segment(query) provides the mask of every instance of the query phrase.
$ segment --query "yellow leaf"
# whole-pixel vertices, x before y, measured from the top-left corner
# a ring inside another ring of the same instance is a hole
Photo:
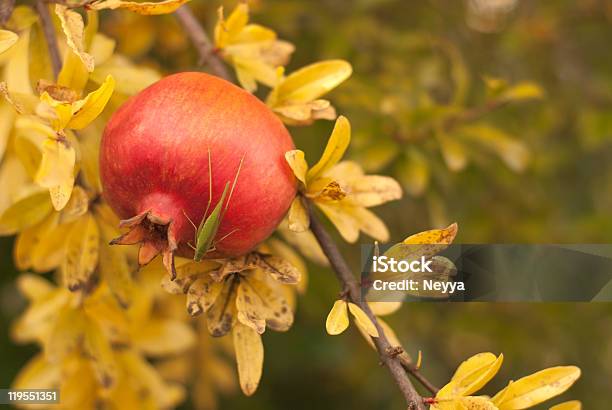
[[[85,88],[89,78],[89,73],[79,56],[69,49],[67,51],[63,61],[62,68],[58,76],[58,80],[57,81],[59,85],[67,87],[76,91],[79,93]]]
[[[29,77],[29,71],[27,68],[29,65],[29,46],[30,30],[20,32],[19,40],[11,47],[10,57],[4,66],[4,79],[6,82],[9,90],[14,93],[25,94],[33,94],[32,86]]]
[[[405,189],[413,196],[417,197],[422,195],[428,187],[431,173],[429,165],[424,155],[419,151],[414,148],[410,148],[406,150],[406,157],[404,158],[398,163],[396,175]]]
[[[81,309],[75,309],[67,304],[58,311],[57,319],[54,322],[49,337],[45,346],[45,354],[49,361],[55,363],[59,363],[77,349],[80,341],[83,337],[86,319]]]
[[[0,235],[11,235],[36,224],[44,219],[48,215],[52,208],[47,192],[36,192],[17,201],[7,208],[0,216]]]
[[[104,83],[109,75],[115,79],[115,92],[128,95],[133,95],[155,82],[161,78],[160,74],[155,70],[151,68],[142,66],[136,66],[126,58],[118,55],[114,55],[103,64],[97,67],[89,78],[94,82],[100,84]]]
[[[308,171],[306,179],[309,184],[312,181],[323,174],[332,167],[338,163],[344,154],[350,142],[350,137],[351,131],[350,124],[347,118],[341,115],[336,121],[335,125],[326,147],[320,160]]]
[[[497,357],[491,353],[480,353],[469,358],[460,365],[453,376],[450,382],[441,389],[436,396],[436,398],[454,398],[460,396],[467,396],[479,390],[494,377],[499,370],[503,361],[503,353]]]
[[[30,302],[35,302],[49,296],[55,288],[50,282],[38,275],[30,274],[22,274],[17,279],[16,284],[21,294],[25,296]]]
[[[310,221],[308,213],[301,199],[298,195],[292,202],[287,218],[288,218],[289,229],[294,232],[304,232],[309,229]]]
[[[402,243],[407,245],[414,244],[449,244],[453,242],[458,230],[458,226],[455,222],[447,227],[442,229],[438,229],[430,230],[418,233],[410,236],[403,240]]]
[[[308,165],[305,159],[304,152],[300,150],[293,150],[285,152],[285,158],[287,162],[291,168],[296,178],[304,184],[306,184],[306,174],[308,170]]]
[[[33,264],[33,253],[41,244],[47,241],[47,236],[57,225],[58,217],[57,213],[52,212],[40,223],[38,224],[23,230],[18,236],[15,242],[14,251],[14,256],[15,264],[19,270],[25,270],[31,268]],[[53,243],[54,247],[57,247],[57,243]]]
[[[232,60],[236,68],[239,81],[243,87],[250,92],[254,92],[257,88],[256,81],[271,87],[276,84],[277,79],[275,67],[271,66],[267,64],[259,58],[248,58],[234,57]]]
[[[244,394],[248,396],[252,395],[256,390],[262,375],[264,355],[264,350],[260,335],[250,327],[237,323],[233,330],[233,339],[238,371],[240,385]]]
[[[184,352],[195,344],[196,338],[192,328],[188,324],[176,320],[164,319],[149,319],[140,327],[134,333],[132,337],[133,342],[144,354],[152,356],[162,356],[178,354]]]
[[[440,147],[445,163],[451,171],[455,172],[463,170],[467,164],[467,157],[464,145],[454,137],[449,136],[443,133],[439,133],[437,136],[440,143]]]
[[[167,0],[159,2],[140,2],[117,0],[99,0],[87,5],[88,9],[96,10],[111,9],[113,10],[119,8],[124,9],[143,15],[158,15],[171,13],[190,0]]]
[[[328,204],[320,202],[314,202],[323,212],[336,228],[344,240],[350,243],[356,242],[359,237],[359,226],[352,216],[352,214],[348,212],[349,206],[344,206],[340,203],[334,204]]]
[[[549,410],[581,410],[582,406],[581,402],[576,400],[571,400],[573,401],[569,401],[565,402],[552,406]]]
[[[91,72],[94,70],[94,58],[85,51],[84,38],[83,40],[84,30],[84,23],[81,15],[78,13],[69,9],[65,6],[57,3],[55,7],[55,12],[59,19],[69,47],[81,60],[88,71]]]
[[[457,400],[462,405],[461,410],[498,410],[498,408],[486,397],[469,396],[471,397],[462,397]]]
[[[380,205],[390,201],[400,199],[402,195],[402,191],[398,182],[394,179],[390,177],[377,175],[366,175],[358,178],[351,182],[350,196],[351,200],[364,207],[371,207]]]
[[[540,403],[564,392],[580,377],[581,373],[580,369],[575,366],[559,366],[542,370],[511,383],[504,389],[495,395],[492,400],[500,410],[516,410],[523,409],[534,406]]]
[[[121,363],[121,367],[127,374],[131,375],[129,380],[138,393],[138,406],[142,406],[143,402],[143,398],[152,397],[156,403],[145,403],[145,409],[174,408],[183,400],[185,392],[181,386],[174,384],[167,384],[161,377],[155,367],[144,358],[131,349],[125,349],[118,353],[118,359]]]
[[[6,51],[12,47],[18,40],[19,39],[18,35],[10,31],[6,30],[0,30],[0,54],[4,53]]]
[[[53,139],[48,139],[43,143],[42,152],[42,159],[34,180],[41,186],[49,189],[53,206],[57,211],[62,210],[69,201],[74,184],[74,168],[76,160],[76,154],[75,150],[66,139],[57,140]]]
[[[379,337],[378,331],[376,327],[372,321],[362,309],[357,305],[348,301],[348,308],[355,320],[357,325],[367,332],[370,336],[375,337]]]
[[[235,38],[236,38],[245,27],[247,25],[249,17],[248,12],[248,4],[245,2],[240,2],[232,12],[226,21],[223,16],[223,9],[221,6],[218,10],[219,18],[214,30],[215,44],[219,48],[223,48]]]
[[[56,387],[61,378],[61,367],[51,364],[45,359],[44,354],[40,353],[29,360],[25,366],[23,366],[15,378],[11,386],[12,389],[51,389]]]
[[[4,155],[9,139],[11,132],[13,128],[13,121],[15,116],[14,111],[10,106],[10,105],[0,102],[0,162]]]
[[[368,302],[369,306],[373,313],[377,316],[383,316],[391,314],[395,312],[401,308],[402,304],[401,302],[386,302]]]
[[[105,280],[112,293],[122,307],[126,307],[130,305],[135,289],[135,284],[132,278],[130,269],[124,249],[120,247],[108,245],[110,241],[118,236],[119,232],[102,220],[98,213],[97,220],[100,232],[101,242],[99,247],[100,257],[99,269],[101,278]]]
[[[40,242],[33,249],[30,255],[31,262],[33,270],[39,272],[46,272],[57,268],[61,266],[64,256],[65,244],[68,234],[72,228],[72,224],[63,224],[57,225],[58,215],[53,211],[51,218],[55,220],[44,232]]]
[[[63,209],[60,214],[60,223],[66,223],[71,222],[75,220],[83,215],[88,211],[89,207],[89,198],[86,191],[80,186],[75,186],[69,201]]]
[[[328,334],[333,335],[337,335],[342,333],[349,326],[348,311],[348,305],[346,301],[342,300],[337,300],[334,304],[327,317],[326,322],[326,329]]]
[[[99,231],[94,216],[87,214],[75,223],[68,236],[66,246],[66,253],[63,267],[63,271],[65,283],[68,288],[73,291],[89,285],[98,262],[99,244]]]
[[[529,151],[523,142],[507,134],[503,131],[485,124],[479,125],[466,125],[460,128],[458,132],[465,137],[477,142],[486,148],[497,154],[512,171],[519,172],[524,171],[528,164],[531,156]]]
[[[84,348],[88,355],[91,359],[91,363],[99,383],[103,389],[109,389],[113,387],[117,380],[118,367],[114,357],[113,351],[109,341],[96,322],[89,320],[85,322],[84,341]]]
[[[302,103],[309,102],[317,99],[333,89],[348,78],[352,72],[352,67],[348,62],[341,60],[328,60],[309,65],[298,70],[292,73],[279,83],[275,89],[270,95],[267,102],[273,108],[279,106],[286,105],[285,102]]]
[[[78,110],[74,111],[71,118],[66,127],[73,129],[81,129],[85,127],[101,114],[113,93],[115,84],[114,78],[109,74],[98,89],[88,94],[79,106]]]
[[[544,92],[540,86],[534,83],[530,82],[522,82],[510,87],[502,93],[500,97],[503,99],[514,101],[518,101],[532,99],[538,99],[544,97]]]

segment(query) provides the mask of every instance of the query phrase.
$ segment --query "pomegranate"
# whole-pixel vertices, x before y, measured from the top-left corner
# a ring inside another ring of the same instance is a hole
[[[294,148],[290,135],[279,119],[257,98],[240,88],[222,79],[202,73],[187,72],[169,76],[150,86],[124,103],[108,122],[101,141],[100,170],[104,198],[122,220],[121,225],[130,229],[125,234],[114,240],[113,244],[139,244],[139,264],[146,264],[161,252],[166,269],[174,275],[174,255],[193,257],[196,226],[206,217],[205,212],[210,201],[210,211],[218,203],[227,182],[236,182],[226,201],[226,208],[211,250],[204,256],[208,258],[232,257],[247,253],[272,233],[288,209],[296,191],[296,181],[284,158],[285,152]]]

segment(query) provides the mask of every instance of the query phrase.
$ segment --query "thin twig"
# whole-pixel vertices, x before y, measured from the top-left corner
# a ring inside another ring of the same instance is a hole
[[[55,78],[57,78],[61,70],[62,63],[57,41],[56,35],[52,20],[46,2],[43,0],[37,0],[35,7],[38,14],[39,14],[43,31],[47,45],[53,71]]]
[[[335,272],[338,279],[340,281],[350,300],[361,308],[373,322],[377,329],[379,334],[379,338],[372,338],[378,352],[381,362],[385,364],[401,391],[408,405],[408,409],[424,409],[422,397],[418,393],[412,384],[397,355],[388,354],[393,349],[376,317],[372,312],[368,304],[362,300],[360,287],[351,270],[344,259],[335,243],[310,207],[310,228]]]
[[[393,137],[399,142],[416,141],[424,139],[430,136],[434,131],[439,130],[446,132],[450,132],[456,127],[460,125],[475,121],[492,112],[506,105],[509,102],[505,100],[492,100],[483,105],[472,108],[450,115],[439,123],[429,124],[408,134],[395,134]]]
[[[400,362],[406,371],[412,375],[417,381],[431,393],[435,396],[440,389],[433,384],[422,374],[421,374],[419,370],[407,357],[400,355],[399,358]]]
[[[224,64],[215,52],[213,44],[188,5],[184,5],[174,12],[177,19],[186,33],[190,38],[199,55],[199,59],[198,64],[201,66],[208,65],[214,74],[231,82],[231,77],[229,72]]]

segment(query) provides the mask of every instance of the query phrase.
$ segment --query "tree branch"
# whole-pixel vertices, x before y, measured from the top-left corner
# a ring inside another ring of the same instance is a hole
[[[402,393],[410,410],[424,410],[424,404],[423,399],[418,393],[412,384],[398,357],[392,353],[393,348],[386,337],[382,328],[367,304],[362,301],[360,287],[333,240],[318,219],[309,205],[310,213],[310,227],[312,231],[334,270],[347,295],[352,302],[360,306],[372,321],[378,330],[380,337],[373,339],[381,361],[388,369]],[[223,62],[215,52],[212,43],[199,22],[187,5],[184,5],[175,12],[176,17],[196,48],[200,57],[200,64],[207,64],[215,74],[229,81],[231,78]]]
[[[481,106],[470,108],[460,112],[452,114],[445,118],[439,123],[429,124],[408,134],[395,134],[393,137],[399,142],[415,141],[422,140],[430,136],[435,131],[439,129],[445,132],[451,132],[456,126],[475,121],[492,112],[506,105],[509,102],[505,100],[492,100]]]
[[[190,38],[199,55],[198,65],[202,66],[207,65],[210,67],[214,74],[227,80],[232,81],[230,74],[223,62],[216,54],[212,43],[208,36],[188,5],[184,5],[175,11],[175,16],[186,33]]]
[[[362,300],[360,287],[351,270],[342,256],[334,241],[318,219],[309,203],[310,223],[310,228],[335,272],[337,277],[351,301],[356,304],[365,312],[375,325],[379,334],[379,338],[372,338],[382,362],[388,369],[402,393],[408,405],[408,409],[424,409],[422,397],[418,393],[412,384],[397,355],[391,353],[393,349],[386,336],[376,317],[372,312],[367,303]]]
[[[437,387],[426,378],[413,363],[404,356],[399,355],[400,362],[406,371],[410,374],[423,386],[434,396],[437,394],[440,389]]]
[[[53,71],[56,80],[60,72],[62,64],[61,57],[57,43],[56,33],[48,7],[44,0],[37,0],[35,6],[40,18],[41,24],[47,45]]]

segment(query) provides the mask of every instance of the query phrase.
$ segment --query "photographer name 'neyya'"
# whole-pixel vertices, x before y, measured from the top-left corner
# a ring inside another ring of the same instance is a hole
[[[397,259],[383,255],[381,256],[373,256],[372,269],[372,273],[413,273],[418,274],[418,279],[384,280],[380,279],[375,279],[372,283],[372,288],[377,291],[432,291],[439,292],[443,294],[453,294],[458,291],[465,291],[465,284],[461,281],[441,281],[438,279],[433,279],[434,275],[431,265],[433,261],[422,256],[418,259],[409,261]],[[431,278],[428,278],[428,273],[432,273]]]

